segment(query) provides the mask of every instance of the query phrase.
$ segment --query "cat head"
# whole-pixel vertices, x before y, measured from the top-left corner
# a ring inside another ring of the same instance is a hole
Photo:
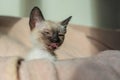
[[[31,12],[30,17],[29,23],[30,27],[30,29],[32,33],[33,42],[35,43],[34,46],[39,46],[39,45],[46,48],[47,49],[51,51],[54,51],[56,49],[63,43],[66,31],[67,26],[69,22],[70,21],[72,16],[71,16],[66,19],[62,21],[57,23],[52,21],[46,20],[45,20],[44,16],[43,16],[41,11],[38,7],[34,7]]]

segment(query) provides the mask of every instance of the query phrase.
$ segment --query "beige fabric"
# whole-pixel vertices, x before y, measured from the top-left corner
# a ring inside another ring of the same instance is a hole
[[[120,71],[119,69],[120,65],[119,60],[120,62],[120,52],[118,51],[105,51],[98,55],[93,57],[87,58],[82,58],[70,60],[60,61],[55,62],[54,64],[46,60],[36,60],[25,62],[23,62],[20,71],[20,80],[119,80],[120,78]]]
[[[56,70],[54,65],[50,62],[46,60],[35,60],[33,61],[23,62],[20,70],[20,74],[19,72],[21,80],[57,80]]]
[[[0,57],[0,72],[1,70],[0,76],[0,80],[119,80],[120,78],[120,69],[119,71],[120,63],[120,51],[105,51],[99,54],[99,55],[87,58],[81,58],[69,60],[57,61],[53,63],[49,62],[51,61],[43,60],[39,60],[27,61],[22,61],[20,65],[20,61],[21,59],[17,57]]]
[[[19,77],[17,76],[19,76],[18,71],[18,67],[19,63],[18,65],[19,59],[20,58],[14,57],[0,57],[0,73],[1,71],[0,76],[0,80],[18,80]]]
[[[120,65],[120,52],[118,51],[109,51],[100,53],[100,51],[111,49],[120,49],[120,36],[119,38],[120,32],[116,30],[109,30],[93,28],[88,28],[83,26],[73,25],[69,25],[68,29],[64,43],[56,52],[57,55],[59,59],[65,59],[65,60],[52,63],[50,61],[44,60],[39,60],[27,61],[29,62],[24,61],[23,60],[21,64],[17,64],[20,60],[21,59],[15,56],[23,56],[28,53],[29,49],[31,48],[31,44],[29,38],[30,32],[28,24],[28,18],[4,17],[2,15],[0,18],[0,33],[2,33],[0,36],[0,57],[1,55],[0,59],[0,72],[1,72],[0,76],[0,80],[119,80],[120,78],[120,73],[119,69]],[[80,57],[87,57],[89,58],[78,58]],[[10,57],[10,56],[14,56],[15,57]],[[89,56],[94,56],[92,57],[88,57]],[[71,58],[75,58],[76,59],[71,59]]]
[[[83,26],[74,25],[70,25],[68,28],[65,40],[63,44],[56,52],[58,56],[58,58],[63,59],[67,59],[77,57],[85,57],[90,56],[96,54],[100,51],[101,51],[109,49],[120,49],[120,45],[119,40],[120,42],[120,36],[119,38],[120,33],[119,31],[111,30],[100,29],[94,28],[90,28]],[[28,18],[23,18],[9,17],[1,16],[0,19],[0,32],[4,33],[5,35],[0,36],[0,52],[1,50],[0,56],[24,56],[29,50],[31,46],[30,40],[29,36],[30,32]],[[7,38],[6,36],[7,34]]]

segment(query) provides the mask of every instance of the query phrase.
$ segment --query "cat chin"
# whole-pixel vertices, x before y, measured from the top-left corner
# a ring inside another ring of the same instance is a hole
[[[34,49],[30,51],[30,52],[25,59],[27,61],[39,59],[46,59],[53,62],[57,60],[55,56],[51,55],[51,53],[47,51],[41,49],[35,48]]]

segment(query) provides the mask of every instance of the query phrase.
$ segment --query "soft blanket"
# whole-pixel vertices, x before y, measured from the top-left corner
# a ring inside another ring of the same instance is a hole
[[[87,28],[74,25],[69,25],[72,27],[68,27],[68,30],[64,44],[56,51],[57,57],[58,55],[59,60],[55,62],[51,62],[46,60],[41,60],[41,59],[30,61],[23,61],[21,57],[28,53],[29,49],[31,48],[31,44],[29,40],[29,33],[28,18],[5,17],[4,17],[0,17],[0,68],[0,80],[119,80],[120,76],[120,69],[119,71],[120,63],[120,51],[115,51],[120,49],[120,45],[119,40],[120,42],[120,36],[119,38],[120,32],[117,30],[109,30],[101,29]],[[108,49],[113,49],[113,51],[105,51],[103,50],[110,50]],[[81,57],[85,57],[86,58],[81,58]],[[104,52],[100,52],[102,51],[104,51]]]
[[[120,51],[105,51],[99,54],[99,55],[87,58],[82,58],[67,60],[58,61],[54,62],[51,62],[47,60],[38,60],[28,61],[24,61],[19,58],[15,57],[8,57],[0,58],[0,80],[120,80],[120,68],[119,70],[120,64]]]
[[[19,80],[19,74],[18,69],[19,71],[19,66],[20,58],[16,57],[0,57],[0,80]]]

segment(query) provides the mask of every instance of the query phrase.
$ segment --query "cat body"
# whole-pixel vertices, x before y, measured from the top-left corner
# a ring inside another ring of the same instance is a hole
[[[31,33],[31,39],[33,46],[29,54],[27,55],[26,60],[42,59],[48,59],[53,61],[56,60],[56,56],[54,52],[59,46],[63,43],[66,32],[66,28],[71,18],[71,16],[61,22],[59,22],[57,23],[49,20],[45,20],[42,14],[42,13],[38,7],[34,7],[31,12],[30,17],[30,21],[29,21]]]
[[[45,50],[37,48],[33,48],[30,52],[28,57],[27,55],[27,60],[41,59],[47,59],[51,61],[56,61],[56,57],[52,55],[51,54],[51,53]]]

